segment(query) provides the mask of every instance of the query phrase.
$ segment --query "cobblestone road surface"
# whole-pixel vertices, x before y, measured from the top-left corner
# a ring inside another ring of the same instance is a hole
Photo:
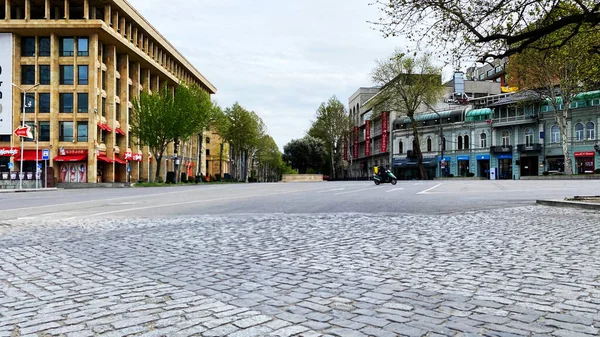
[[[0,224],[0,336],[420,336],[598,336],[600,329],[600,213],[532,206],[522,208],[442,216],[337,214],[327,215],[281,215],[146,219],[99,219],[52,223],[17,221]]]

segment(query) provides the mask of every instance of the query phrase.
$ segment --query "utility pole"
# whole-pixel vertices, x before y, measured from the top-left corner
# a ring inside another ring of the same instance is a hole
[[[26,101],[26,97],[27,91],[22,88],[16,84],[12,83],[13,86],[19,89],[23,93],[22,104],[22,127],[25,128],[25,119],[26,107],[30,107],[32,105],[28,105]],[[19,176],[20,183],[19,184],[19,189],[22,190],[23,188],[22,183],[24,174],[23,170],[24,154],[24,137],[21,137],[21,156]],[[39,83],[31,87],[29,90],[33,89],[40,85]],[[37,159],[37,152],[36,157]]]

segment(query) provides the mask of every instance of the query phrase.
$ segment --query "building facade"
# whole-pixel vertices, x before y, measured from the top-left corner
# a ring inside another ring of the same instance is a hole
[[[0,43],[3,55],[11,55],[10,63],[6,58],[0,59],[2,69],[0,135],[0,170],[4,173],[18,170],[23,160],[23,174],[34,174],[41,163],[43,174],[46,163],[56,182],[121,182],[145,180],[154,175],[157,161],[129,134],[129,122],[133,102],[142,91],[155,92],[164,86],[172,90],[180,83],[195,84],[212,95],[217,89],[195,68],[126,1],[67,0],[63,1],[2,0],[0,4]],[[177,163],[194,174],[198,173],[203,137],[192,137],[186,144],[187,148],[175,159],[173,144],[167,151],[163,172],[172,171]],[[34,129],[34,138],[26,139],[22,153],[20,147],[21,139],[12,134],[22,123]],[[42,150],[49,152],[48,161],[42,161]]]

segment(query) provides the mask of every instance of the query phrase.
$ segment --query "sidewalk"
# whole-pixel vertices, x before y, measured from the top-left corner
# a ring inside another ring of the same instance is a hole
[[[57,188],[41,188],[39,189],[0,189],[0,193],[12,193],[31,192],[47,192],[56,191],[59,189]]]
[[[573,198],[565,198],[565,200],[536,200],[536,204],[541,205],[559,207],[568,207],[584,209],[595,210],[600,211],[600,196],[577,196]]]

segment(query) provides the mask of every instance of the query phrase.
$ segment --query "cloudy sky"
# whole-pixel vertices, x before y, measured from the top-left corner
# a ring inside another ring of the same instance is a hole
[[[366,21],[378,19],[378,10],[369,4],[372,0],[203,0],[128,0],[134,7],[194,65],[219,91],[214,97],[222,107],[230,106],[236,101],[249,110],[255,111],[267,125],[269,133],[281,148],[291,140],[303,137],[309,127],[319,105],[334,95],[346,105],[351,94],[362,86],[371,86],[370,73],[375,65],[375,60],[384,58],[403,45],[401,38],[385,39]]]

